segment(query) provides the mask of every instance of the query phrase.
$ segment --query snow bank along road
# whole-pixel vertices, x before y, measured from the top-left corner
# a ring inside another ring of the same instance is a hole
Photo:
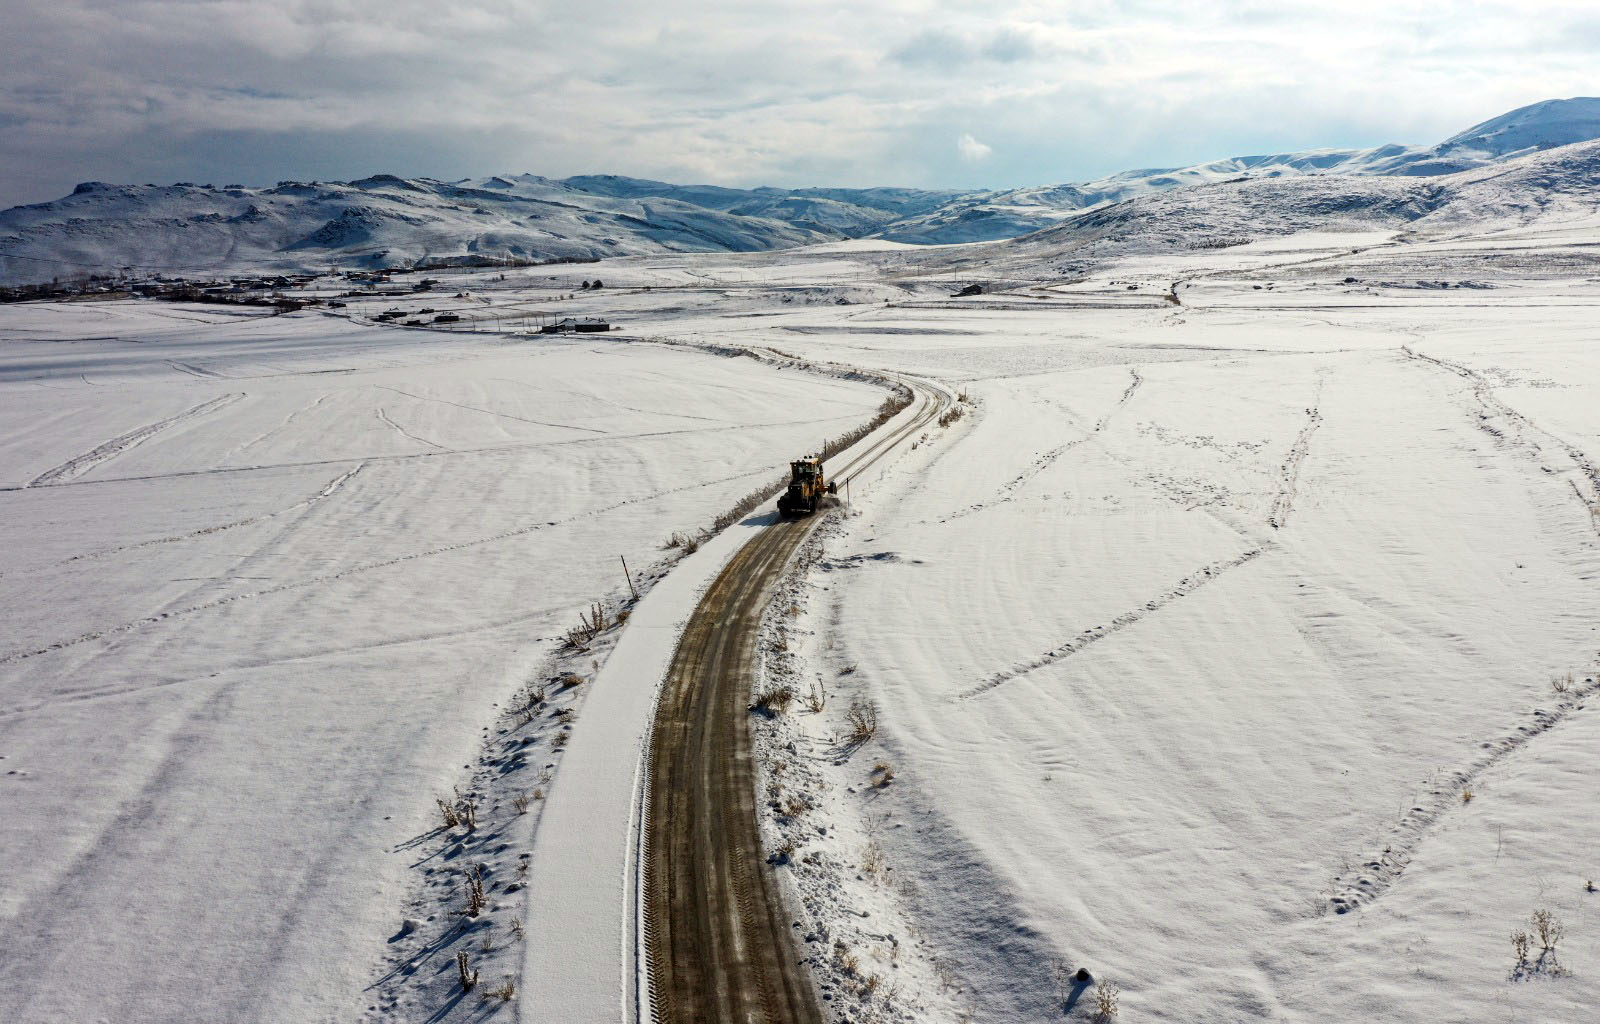
[[[762,853],[757,815],[748,705],[755,664],[757,630],[772,586],[821,517],[789,521],[776,520],[744,545],[702,598],[680,641],[661,695],[651,744],[647,844],[644,858],[650,1001],[660,1022],[801,1022],[822,1020],[813,984],[798,955],[788,913]],[[917,396],[915,411],[890,424],[832,476],[843,484],[934,420],[951,400],[944,391],[913,381]]]

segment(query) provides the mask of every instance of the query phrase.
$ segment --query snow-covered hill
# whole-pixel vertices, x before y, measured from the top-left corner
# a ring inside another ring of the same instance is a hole
[[[1151,193],[1088,212],[1007,244],[1008,254],[1029,261],[1066,258],[1078,266],[1116,256],[1167,251],[1224,248],[1253,240],[1308,230],[1403,230],[1425,236],[1520,225],[1541,218],[1585,216],[1600,212],[1600,141],[1587,141],[1443,176],[1325,174],[1264,179],[1242,178],[1207,185]]]
[[[323,267],[330,263],[390,266],[427,262],[459,262],[486,257],[538,261],[594,259],[605,256],[670,251],[745,251],[781,248],[842,237],[839,232],[790,224],[764,215],[733,213],[673,198],[596,196],[531,174],[452,183],[378,175],[349,183],[285,182],[270,188],[181,184],[171,186],[83,184],[65,199],[0,212],[0,251],[7,256],[0,268],[6,281],[33,280],[125,266],[179,273],[245,269]]]
[[[83,184],[68,198],[0,212],[0,283],[23,283],[123,268],[183,274],[319,268],[329,265],[402,266],[506,259],[539,262],[667,252],[767,250],[868,236],[921,244],[1009,239],[1061,225],[1064,238],[1089,239],[1150,214],[1174,218],[1162,228],[1172,237],[1203,243],[1357,216],[1394,224],[1427,216],[1444,176],[1501,166],[1555,148],[1600,138],[1600,97],[1533,103],[1428,147],[1390,145],[1363,150],[1325,150],[1230,158],[1188,167],[1132,170],[1091,182],[980,192],[879,188],[736,189],[596,174],[558,180],[527,174],[448,182],[379,175],[348,183],[284,182],[272,188]],[[1494,207],[1552,201],[1576,179],[1560,174],[1521,182],[1511,198],[1491,189],[1460,194],[1450,218],[1471,218],[1473,195]],[[1169,194],[1179,198],[1123,209],[1120,204]]]
[[[1600,98],[1583,97],[1546,101],[1522,107],[1471,128],[1433,146],[1386,145],[1357,151],[1332,149],[1230,158],[1187,167],[1132,170],[1085,183],[1005,190],[959,197],[923,215],[902,219],[886,229],[883,236],[900,242],[935,243],[997,240],[1043,229],[1087,210],[1154,193],[1192,185],[1210,184],[1242,178],[1279,178],[1329,174],[1344,175],[1425,177],[1451,174],[1569,144],[1600,138]]]

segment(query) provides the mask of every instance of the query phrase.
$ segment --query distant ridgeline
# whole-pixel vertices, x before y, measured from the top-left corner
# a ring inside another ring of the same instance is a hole
[[[1209,200],[1240,202],[1247,193],[1264,199],[1271,220],[1302,223],[1306,216],[1346,216],[1365,205],[1377,220],[1428,216],[1426,191],[1347,185],[1343,209],[1279,210],[1272,204],[1321,193],[1251,192],[1241,186],[1327,176],[1389,182],[1457,182],[1461,175],[1600,138],[1600,98],[1538,102],[1485,122],[1433,146],[1398,146],[1229,158],[1197,166],[1129,171],[1092,182],[991,191],[955,191],[900,188],[733,188],[679,185],[607,175],[549,179],[529,174],[447,182],[379,175],[351,182],[281,182],[275,187],[81,184],[66,198],[0,212],[0,284],[19,285],[72,279],[305,272],[329,268],[524,266],[666,252],[764,251],[862,237],[926,244],[1008,239],[1058,227],[1081,232],[1093,225],[1084,215],[1096,211],[1116,222],[1122,206],[1147,196],[1224,185],[1234,188]],[[1581,172],[1553,179],[1551,187],[1580,186]]]

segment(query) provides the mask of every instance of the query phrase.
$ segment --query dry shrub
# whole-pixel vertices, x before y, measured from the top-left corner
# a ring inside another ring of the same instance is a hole
[[[466,881],[467,905],[466,916],[476,918],[487,905],[486,893],[484,883],[484,871],[481,865],[476,865],[466,874]]]
[[[697,533],[674,532],[663,547],[667,549],[677,549],[682,551],[685,555],[693,553],[698,550],[703,541],[703,534]]]
[[[777,684],[757,694],[754,703],[754,708],[767,713],[785,713],[796,697],[793,688],[786,684]]]
[[[456,958],[460,985],[464,991],[470,991],[478,984],[479,972],[471,968],[468,952],[464,951],[457,951]]]
[[[820,684],[813,684],[805,699],[806,708],[813,713],[820,713],[826,707],[826,694]]]
[[[499,999],[503,1003],[510,1002],[516,995],[516,985],[514,977],[507,976],[502,984],[488,993],[492,997]]]
[[[1108,981],[1103,981],[1097,984],[1096,999],[1096,1007],[1094,1019],[1102,1024],[1115,1020],[1118,1014],[1120,990],[1114,982]]]
[[[876,703],[870,700],[857,700],[852,702],[846,716],[851,729],[850,736],[851,740],[859,743],[867,741],[875,735],[878,722],[878,709]]]
[[[877,880],[883,873],[885,869],[885,859],[883,851],[877,841],[873,839],[868,841],[863,848],[861,859],[860,868],[863,874],[870,879]]]
[[[461,825],[461,819],[454,806],[440,797],[435,799],[440,812],[444,829],[450,829]]]
[[[530,803],[530,797],[526,794],[517,794],[513,799],[513,805],[519,815],[526,814]]]

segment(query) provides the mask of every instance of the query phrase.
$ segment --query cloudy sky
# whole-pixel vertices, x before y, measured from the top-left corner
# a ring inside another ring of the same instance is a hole
[[[1600,4],[1581,2],[1312,2],[885,0],[855,5],[787,0],[564,0],[0,0],[0,207],[58,197],[79,181],[245,183],[357,177],[376,172],[453,178],[523,170],[554,176],[598,171],[721,184],[1001,186],[1080,180],[1131,167],[1181,165],[1225,156],[1318,147],[1437,141],[1476,122],[1538,99],[1600,94]]]

